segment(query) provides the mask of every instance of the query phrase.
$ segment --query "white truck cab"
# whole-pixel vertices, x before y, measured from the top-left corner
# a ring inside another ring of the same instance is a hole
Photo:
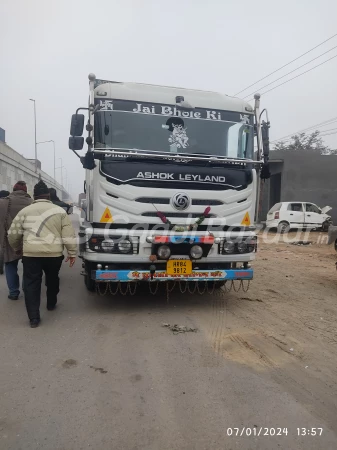
[[[261,125],[259,108],[260,96],[256,96],[255,108],[243,100],[216,93],[181,88],[100,80],[89,74],[90,97],[88,108],[79,108],[72,118],[69,146],[74,152],[83,148],[84,115],[78,113],[82,109],[88,110],[87,137],[88,150],[81,161],[86,171],[86,216],[80,232],[81,241],[80,250],[87,289],[93,290],[100,283],[135,283],[146,281],[208,282],[219,285],[229,280],[250,280],[254,276],[250,263],[255,257],[257,242],[254,226],[259,183],[259,175],[268,177],[268,121]],[[264,162],[254,160],[254,137],[257,133],[259,158],[264,154]]]

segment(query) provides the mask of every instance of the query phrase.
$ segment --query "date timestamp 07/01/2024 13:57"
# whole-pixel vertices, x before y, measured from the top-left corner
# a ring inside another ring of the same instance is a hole
[[[294,433],[291,431],[289,432],[288,428],[276,427],[259,427],[255,426],[253,427],[243,427],[239,428],[235,427],[231,428],[227,428],[227,436],[238,436],[242,437],[247,436],[247,437],[252,436],[287,436]],[[309,428],[301,427],[297,427],[294,431],[296,430],[296,436],[321,436],[323,432],[323,427],[315,427]]]

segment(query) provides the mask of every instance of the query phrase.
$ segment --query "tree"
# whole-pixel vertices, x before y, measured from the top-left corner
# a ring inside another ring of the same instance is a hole
[[[328,155],[333,154],[337,154],[337,150],[331,150],[330,147],[325,145],[319,131],[316,131],[310,134],[301,133],[291,137],[290,142],[284,141],[278,142],[275,146],[273,150],[297,152],[301,151],[313,154]]]

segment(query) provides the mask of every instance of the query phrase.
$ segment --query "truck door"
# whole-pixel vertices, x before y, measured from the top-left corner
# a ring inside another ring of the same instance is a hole
[[[321,226],[324,219],[323,214],[322,216],[321,211],[315,204],[309,203],[305,203],[305,224],[308,228],[312,228],[316,227]]]
[[[288,206],[286,213],[287,217],[287,221],[290,223],[291,227],[298,228],[300,228],[304,226],[304,215],[303,204],[301,203],[289,203]]]

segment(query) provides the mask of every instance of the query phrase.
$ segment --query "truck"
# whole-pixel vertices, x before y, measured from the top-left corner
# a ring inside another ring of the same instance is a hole
[[[211,292],[224,286],[247,289],[254,275],[251,265],[257,250],[257,236],[254,224],[258,214],[260,185],[269,175],[269,120],[260,120],[265,110],[260,113],[260,95],[256,93],[254,107],[241,99],[209,91],[97,79],[94,74],[89,74],[89,104],[76,110],[71,119],[69,148],[76,153],[85,171],[86,216],[79,231],[79,248],[85,285],[91,291],[118,293],[134,293],[140,284],[147,284],[153,294],[164,283],[168,291],[179,285],[181,292]],[[84,146],[84,126],[87,132],[85,156],[78,153]],[[256,136],[257,151],[253,151]]]

